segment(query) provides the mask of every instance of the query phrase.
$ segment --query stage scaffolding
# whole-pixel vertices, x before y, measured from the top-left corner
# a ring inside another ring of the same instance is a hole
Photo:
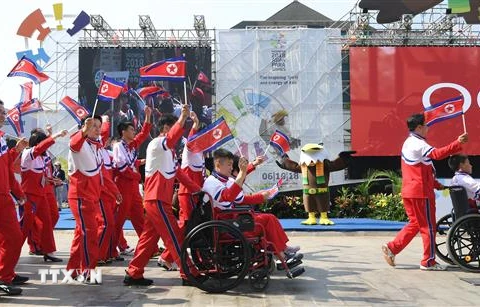
[[[467,24],[463,18],[451,13],[447,6],[443,4],[438,5],[426,11],[414,16],[409,14],[403,15],[400,21],[386,24],[381,24],[377,23],[376,18],[378,12],[359,8],[358,4],[347,14],[345,20],[335,22],[331,27],[342,27],[348,26],[348,30],[343,37],[341,42],[346,50],[350,46],[447,46],[451,47],[460,46],[480,46],[480,25]]]

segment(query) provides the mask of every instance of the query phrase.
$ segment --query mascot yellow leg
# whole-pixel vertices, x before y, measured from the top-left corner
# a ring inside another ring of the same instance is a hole
[[[322,225],[334,225],[335,223],[328,218],[327,212],[321,212],[320,215],[319,224]]]
[[[301,224],[306,225],[316,225],[317,223],[315,215],[315,212],[309,212],[308,215],[308,219],[301,222]]]

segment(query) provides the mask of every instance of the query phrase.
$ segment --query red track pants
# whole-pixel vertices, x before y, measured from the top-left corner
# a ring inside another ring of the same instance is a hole
[[[179,229],[177,221],[173,213],[171,204],[158,201],[145,201],[146,218],[144,231],[141,235],[136,248],[134,256],[130,263],[127,271],[130,276],[134,278],[139,278],[143,277],[144,269],[152,255],[157,249],[157,241],[161,238],[165,245],[172,255],[173,259],[180,269],[180,274],[183,276],[180,259],[181,247],[184,237],[183,233]]]
[[[14,269],[19,259],[21,253],[21,249],[24,241],[22,232],[18,222],[15,207],[10,195],[0,195],[0,203],[2,207],[2,212],[0,215],[0,281],[4,283],[9,284],[16,275]]]
[[[431,266],[435,264],[435,251],[436,219],[435,215],[436,211],[435,204],[435,199],[407,198],[403,198],[403,202],[409,221],[397,235],[394,240],[388,243],[388,247],[395,255],[401,252],[420,231],[424,250],[421,265],[426,266]]]
[[[113,236],[115,227],[114,212],[116,205],[116,200],[109,196],[102,193],[101,198],[99,204],[99,209],[96,217],[98,225],[98,233],[99,255],[98,260],[106,260],[115,256],[113,250],[115,249]]]
[[[70,258],[67,266],[67,270],[71,269],[84,271],[88,269],[94,269],[97,263],[99,253],[98,242],[98,236],[97,232],[99,227],[96,219],[99,209],[99,203],[91,200],[83,199],[75,199],[69,198],[68,202],[69,202],[72,213],[75,219],[76,225],[70,253]]]

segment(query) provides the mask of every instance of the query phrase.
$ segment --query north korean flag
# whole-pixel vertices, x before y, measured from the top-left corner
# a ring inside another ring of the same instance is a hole
[[[21,88],[21,94],[19,102],[19,104],[21,104],[29,101],[32,100],[32,90],[33,84],[32,82],[28,82],[20,86]]]
[[[89,113],[87,109],[86,109],[73,99],[68,96],[66,96],[58,103],[61,104],[80,126],[82,119],[90,115],[89,114]]]
[[[9,73],[7,77],[19,76],[28,78],[36,84],[38,84],[49,79],[47,75],[38,71],[36,63],[24,56],[23,56]]]
[[[20,111],[20,115],[24,115],[36,112],[43,111],[43,109],[41,103],[38,99],[34,98],[29,101],[17,104],[16,108],[17,107]]]
[[[270,145],[277,149],[280,153],[282,155],[290,150],[290,142],[288,136],[278,130],[276,130],[270,139]]]
[[[164,91],[163,87],[157,86],[146,86],[148,87],[144,87],[137,89],[137,92],[140,97],[145,100],[146,98],[150,97],[154,97],[160,94],[163,94],[164,92]]]
[[[186,78],[186,63],[185,57],[181,56],[179,57],[171,58],[150,64],[139,69],[141,81],[162,81],[162,80],[183,82]]]
[[[209,79],[206,75],[206,74],[201,71],[200,71],[197,77],[197,81],[198,81],[206,85],[211,85],[211,83]]]
[[[463,114],[463,106],[464,100],[462,95],[458,97],[452,98],[430,106],[430,107],[425,108],[424,112],[425,120],[425,125],[429,126],[442,121],[459,116]]]
[[[124,87],[124,83],[118,81],[113,78],[108,77],[104,75],[97,94],[98,100],[102,101],[109,102],[115,99],[119,96],[122,91]]]
[[[24,131],[20,110],[16,107],[7,112],[7,119],[10,125],[13,129],[17,136],[20,136]]]
[[[231,131],[223,117],[220,117],[219,119],[207,126],[203,129],[188,138],[187,147],[193,153],[213,151],[225,143],[233,138]]]

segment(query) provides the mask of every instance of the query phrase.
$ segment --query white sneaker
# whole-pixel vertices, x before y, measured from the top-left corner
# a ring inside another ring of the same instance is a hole
[[[395,262],[395,255],[392,253],[387,244],[383,244],[382,246],[382,250],[384,257],[385,260],[389,265],[394,267],[396,265]]]
[[[439,264],[437,263],[433,264],[435,265],[430,266],[426,266],[420,265],[420,270],[427,271],[446,271],[447,269],[447,267]]]
[[[131,247],[127,247],[126,249],[120,252],[120,256],[121,255],[129,256],[134,254],[135,249]]]

